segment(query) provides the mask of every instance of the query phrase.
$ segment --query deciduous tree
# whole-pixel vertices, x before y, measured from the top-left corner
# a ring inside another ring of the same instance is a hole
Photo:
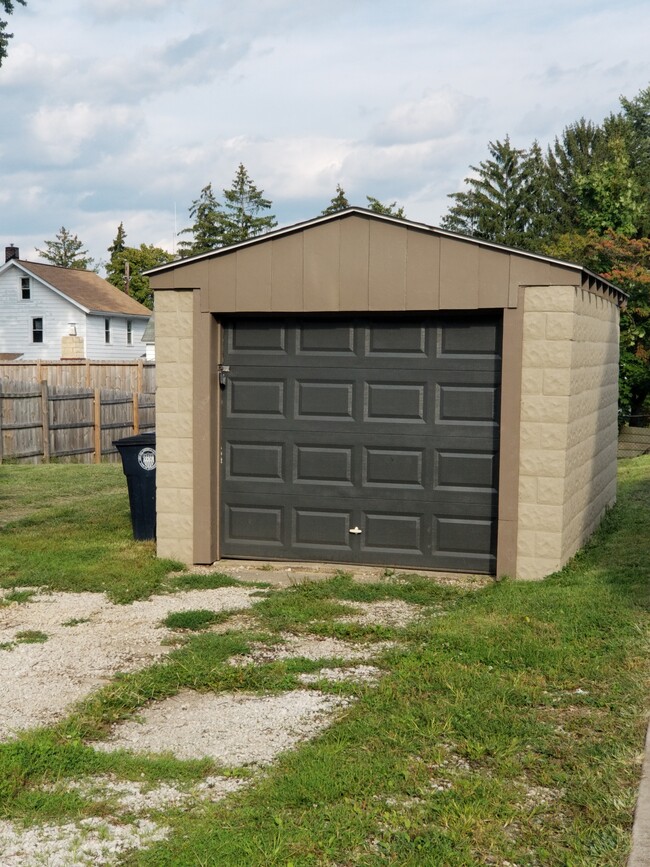
[[[112,257],[106,265],[106,278],[110,283],[151,309],[153,305],[152,295],[149,278],[143,274],[147,270],[174,260],[174,256],[170,253],[161,248],[143,243],[138,247],[130,247],[125,245],[126,234],[121,222],[116,237],[108,250]]]
[[[620,349],[619,404],[623,417],[629,418],[633,425],[647,424],[650,419],[650,238],[630,238],[623,234],[610,230],[601,235],[593,229],[585,234],[567,233],[546,247],[546,252],[559,258],[575,262],[599,274],[619,287],[630,296],[626,309],[621,312]]]

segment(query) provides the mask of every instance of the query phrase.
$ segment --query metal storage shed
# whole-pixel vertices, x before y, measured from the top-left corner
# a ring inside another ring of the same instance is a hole
[[[155,294],[157,373],[157,501],[158,553],[192,563],[210,563],[224,557],[365,563],[408,568],[475,571],[537,579],[557,569],[585,542],[615,498],[619,310],[626,298],[617,288],[578,266],[353,208],[149,271]]]

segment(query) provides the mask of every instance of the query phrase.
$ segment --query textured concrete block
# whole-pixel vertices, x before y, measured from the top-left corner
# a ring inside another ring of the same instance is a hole
[[[539,395],[543,394],[544,386],[544,374],[545,372],[543,368],[524,368],[522,371],[522,395]]]
[[[520,475],[527,475],[539,477],[564,478],[566,472],[565,461],[565,452],[562,450],[544,450],[522,449],[520,459]]]
[[[562,533],[541,532],[536,533],[536,540],[535,557],[545,560],[553,559],[556,568],[558,568],[561,561],[562,549]]]
[[[575,317],[572,312],[565,312],[563,313],[547,313],[546,317],[545,338],[552,341],[561,340],[570,340],[574,338]]]
[[[536,534],[534,530],[524,529],[520,528],[517,537],[517,548],[518,558],[535,558],[535,538]]]
[[[538,503],[543,504],[552,505],[558,507],[563,505],[565,497],[565,478],[539,478],[537,481],[537,487]]]
[[[521,401],[521,422],[531,421],[542,423],[567,423],[569,411],[569,396],[533,395],[524,395]]]
[[[519,503],[534,504],[538,502],[537,492],[538,478],[531,476],[520,476],[519,483]]]
[[[519,521],[522,528],[556,534],[561,538],[563,519],[562,508],[554,505],[534,504],[520,503],[519,508]]]
[[[566,448],[568,433],[566,423],[557,422],[555,423],[543,423],[539,425],[539,448],[544,449],[557,450]]]
[[[542,340],[538,341],[524,341],[522,353],[523,368],[536,367],[545,369],[554,368],[569,368],[571,364],[571,343],[567,341],[551,341]]]
[[[547,369],[543,371],[543,394],[548,395],[567,396],[571,394],[575,387],[572,381],[572,372],[570,368],[555,368],[553,369]]]

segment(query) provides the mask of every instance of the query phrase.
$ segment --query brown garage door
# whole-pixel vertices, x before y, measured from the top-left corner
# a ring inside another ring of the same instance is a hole
[[[490,572],[495,570],[501,354],[501,315],[489,313],[478,316],[366,318],[238,319],[225,323],[224,364],[228,369],[222,395],[222,557],[317,560],[435,569]]]

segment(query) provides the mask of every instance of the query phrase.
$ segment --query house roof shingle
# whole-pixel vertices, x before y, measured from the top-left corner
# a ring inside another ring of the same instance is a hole
[[[94,272],[66,268],[23,260],[11,260],[22,267],[25,271],[44,281],[90,311],[97,312],[149,317],[152,313],[148,308],[118,289]]]

